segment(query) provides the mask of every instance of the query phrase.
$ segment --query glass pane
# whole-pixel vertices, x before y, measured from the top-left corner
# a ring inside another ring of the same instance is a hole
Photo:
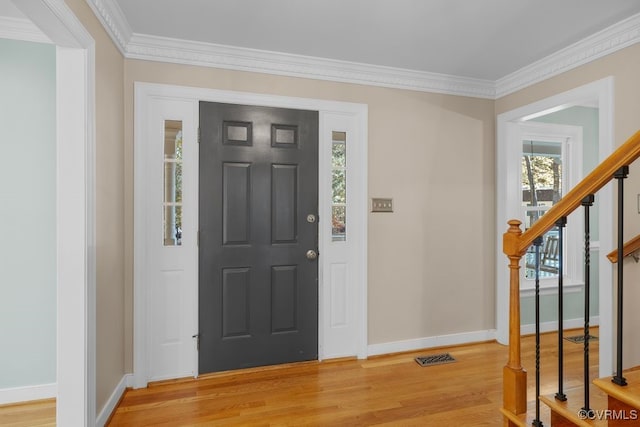
[[[539,209],[529,209],[525,210],[525,215],[523,223],[523,226],[525,230],[529,228],[550,208],[547,207],[543,207]]]
[[[535,141],[523,141],[523,150],[521,175],[522,193],[522,206],[551,206],[557,202],[562,196],[563,191],[562,184],[562,164],[561,151],[562,147],[560,143]]]
[[[172,205],[164,206],[164,220],[163,227],[165,231],[164,240],[164,246],[177,246],[181,245],[182,233],[182,206]],[[170,222],[173,218],[176,222]]]
[[[172,246],[181,245],[182,233],[182,150],[182,122],[173,120],[165,120],[164,145],[163,204],[163,244],[166,246]]]
[[[173,159],[182,160],[182,121],[166,120],[165,123],[165,142],[164,155],[165,159]]]
[[[559,259],[560,255],[559,250],[559,232],[556,227],[546,233],[543,237],[543,241],[540,247],[539,269],[540,269],[539,278],[546,278],[557,277],[559,273]],[[535,246],[532,245],[525,255],[525,279],[535,279],[536,258],[535,253]]]
[[[332,134],[332,221],[332,241],[346,241],[346,206],[347,202],[346,187],[346,132],[333,131]]]
[[[346,170],[332,170],[332,192],[333,196],[332,199],[333,203],[338,204],[346,204]]]
[[[346,206],[332,206],[332,241],[342,241],[346,240]]]
[[[346,132],[333,131],[332,134],[332,140],[335,142],[340,142],[345,143],[346,141]]]
[[[342,143],[337,143],[334,141],[332,148],[332,168],[346,168],[346,144]]]

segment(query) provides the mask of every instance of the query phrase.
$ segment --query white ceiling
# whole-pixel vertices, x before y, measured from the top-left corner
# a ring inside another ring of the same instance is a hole
[[[337,0],[116,0],[133,33],[151,35],[308,56],[495,81],[611,25],[640,12],[640,0]]]

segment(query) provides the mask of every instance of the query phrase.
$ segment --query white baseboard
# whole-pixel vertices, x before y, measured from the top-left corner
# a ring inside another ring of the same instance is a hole
[[[132,387],[133,383],[133,374],[125,374],[112,393],[110,397],[107,402],[98,415],[96,421],[96,427],[104,427],[106,423],[115,409],[121,398],[126,388]]]
[[[20,387],[4,389],[0,389],[0,405],[24,402],[29,401],[55,398],[57,395],[57,383],[47,384],[41,385]]]
[[[563,322],[563,329],[575,329],[584,327],[584,319],[579,318],[577,319],[565,319]],[[543,332],[557,331],[558,327],[558,321],[552,321],[550,322],[544,322],[540,324],[540,332],[545,333]],[[521,335],[534,334],[535,332],[535,324],[521,325]],[[590,319],[590,326],[599,326],[599,316],[592,316]]]
[[[464,344],[493,340],[496,338],[496,330],[486,330],[446,335],[436,336],[377,344],[368,345],[368,355],[370,356],[394,353],[417,350],[428,348]]]

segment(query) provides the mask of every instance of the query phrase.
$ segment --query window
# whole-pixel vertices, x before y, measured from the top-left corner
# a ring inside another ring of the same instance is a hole
[[[582,129],[575,126],[528,122],[519,124],[520,131],[519,198],[518,205],[523,228],[528,229],[582,179]],[[559,250],[560,229],[556,226],[544,234],[540,250],[540,282],[542,288],[553,288],[557,286],[561,255],[563,260],[564,286],[581,285],[584,281],[581,261],[583,256],[583,237],[582,232],[584,225],[582,209],[578,209],[567,218],[567,225],[563,229],[563,250],[561,254]],[[521,270],[521,288],[528,291],[534,288],[535,270],[535,246],[531,245],[525,255]]]
[[[332,201],[331,205],[332,213],[332,241],[345,241],[346,237],[347,217],[346,218],[347,200],[347,180],[346,176],[347,172],[346,166],[347,162],[346,151],[346,132],[340,132],[332,131]]]
[[[524,227],[528,228],[557,202],[563,195],[562,162],[562,144],[557,142],[537,141],[523,141],[522,152],[522,170],[521,174],[522,204],[524,223]],[[552,277],[557,276],[559,269],[559,261],[560,255],[558,249],[559,230],[555,228],[545,234],[540,249],[540,277]],[[525,257],[525,278],[530,279],[535,278],[535,247],[531,246]]]
[[[183,162],[182,151],[182,121],[170,120],[165,120],[164,139],[164,151],[163,164],[164,168],[163,191],[163,226],[164,246],[178,246],[182,244],[182,169]]]

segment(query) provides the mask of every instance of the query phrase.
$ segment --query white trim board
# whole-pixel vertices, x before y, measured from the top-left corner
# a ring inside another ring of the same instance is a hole
[[[45,399],[56,398],[57,394],[57,385],[54,383],[48,384],[1,389],[0,390],[0,405],[11,404]]]
[[[380,355],[440,347],[475,343],[495,340],[495,330],[491,329],[470,332],[444,335],[405,340],[376,344],[372,344],[368,346],[368,352],[370,356]]]
[[[332,81],[481,98],[497,99],[632,45],[640,41],[640,14],[636,14],[605,29],[503,77],[495,81],[366,64],[220,45],[153,36],[133,32],[116,0],[85,0],[89,5],[117,46],[126,58],[185,64]]]

